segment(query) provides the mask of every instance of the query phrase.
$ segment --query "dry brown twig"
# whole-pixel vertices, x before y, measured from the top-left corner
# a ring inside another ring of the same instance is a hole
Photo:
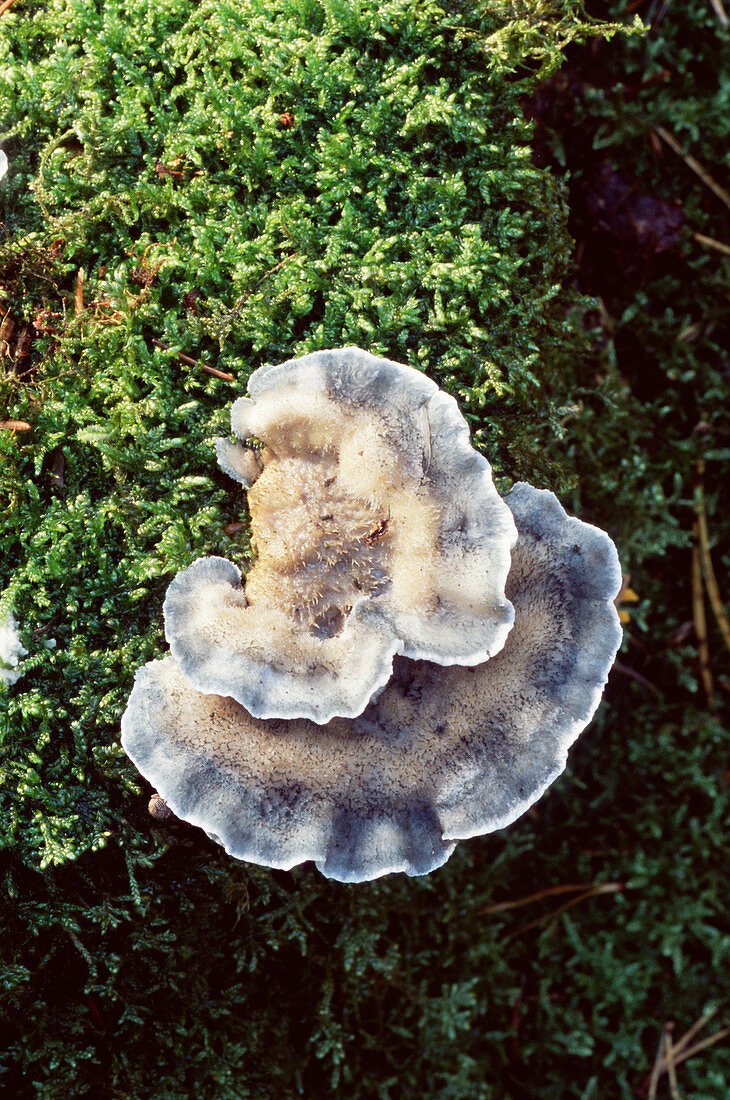
[[[672,1100],[678,1100],[679,1096],[676,1069],[681,1063],[730,1036],[730,1027],[723,1027],[713,1034],[693,1044],[691,1039],[719,1012],[719,1006],[710,1010],[697,1020],[677,1042],[673,1042],[671,1033],[674,1025],[668,1023],[662,1031],[654,1065],[649,1076],[638,1089],[639,1095],[646,1095],[648,1100],[656,1100],[658,1085],[662,1074],[667,1072]]]
[[[688,1059],[730,1036],[730,1027],[723,1027],[712,1035],[684,1049],[678,1056],[675,1051],[675,1066]]]
[[[691,1026],[677,1042],[674,1046],[674,1053],[675,1057],[688,1047],[695,1036],[718,1012],[720,1006],[716,1006],[705,1013]]]
[[[726,615],[709,549],[709,539],[704,491],[705,460],[701,459],[697,466],[694,501],[696,518],[696,529],[702,573],[710,604],[727,649],[730,653],[730,621]]]
[[[698,647],[700,674],[707,701],[711,702],[714,696],[713,681],[710,665],[709,645],[707,639],[707,628],[703,594],[702,571],[698,541],[698,526],[695,521],[694,528],[695,544],[692,548],[691,570],[692,590],[693,618]]]
[[[11,7],[15,0],[5,0],[0,6],[0,17]]]
[[[666,1030],[664,1028],[661,1033],[653,1067],[651,1073],[648,1084],[648,1100],[656,1100],[658,1085],[661,1073],[661,1067],[664,1059]]]
[[[665,1040],[665,1056],[667,1064],[667,1070],[669,1081],[670,1092],[672,1100],[681,1100],[678,1085],[676,1073],[676,1067],[672,1037],[672,1032],[674,1027],[674,1023],[667,1023],[664,1030]]]
[[[527,905],[546,898],[564,895],[570,893],[583,893],[595,890],[598,885],[593,883],[583,883],[579,884],[566,884],[550,887],[518,899],[494,904],[477,910],[477,915],[487,915],[507,911]],[[607,884],[617,888],[624,888],[622,883]]]
[[[703,245],[722,253],[722,254],[730,256],[730,245],[723,243],[705,235],[694,231],[692,235],[694,240]]]
[[[203,370],[203,371],[224,380],[233,382],[236,380],[234,376],[218,369],[207,365],[196,360],[182,352],[177,353],[179,360],[187,365]],[[158,347],[162,350],[167,351],[173,350],[168,346],[154,337],[152,341],[154,346]]]
[[[661,697],[661,691],[641,673],[622,662],[616,661],[613,666],[615,671],[632,679],[648,690],[656,697]]]
[[[508,934],[505,940],[511,940],[540,925],[548,922],[574,906],[592,897],[621,892],[626,888],[623,881],[597,884],[574,884],[552,887],[516,900],[496,904],[479,910],[477,915],[486,915],[506,911],[527,905],[545,898],[570,893],[578,895],[557,908],[531,921]]]

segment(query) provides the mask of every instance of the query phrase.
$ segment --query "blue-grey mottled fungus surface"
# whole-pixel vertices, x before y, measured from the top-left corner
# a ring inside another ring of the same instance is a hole
[[[234,857],[282,869],[312,859],[326,876],[346,882],[363,881],[396,871],[419,876],[445,863],[458,840],[503,828],[526,811],[565,767],[568,749],[595,712],[622,636],[614,601],[622,578],[615,548],[606,533],[567,515],[553,494],[518,483],[505,499],[519,530],[506,590],[515,612],[514,625],[501,652],[479,666],[445,666],[396,656],[392,679],[358,717],[318,724],[306,719],[256,720],[234,699],[195,691],[172,657],[150,663],[138,672],[123,723],[123,747],[176,815],[201,827]]]
[[[218,557],[201,558],[174,578],[164,605],[166,634],[173,656],[192,687],[234,699],[259,718],[308,718],[318,723],[362,713],[376,691],[390,680],[395,654],[446,664],[475,665],[489,659],[503,647],[515,616],[504,591],[516,532],[511,513],[496,491],[488,462],[470,444],[468,427],[454,400],[419,371],[352,347],[315,353],[256,371],[249,381],[249,395],[234,402],[231,425],[237,441],[218,440],[220,466],[247,487],[256,560],[244,579],[236,564]],[[245,443],[253,437],[260,442],[257,451]]]

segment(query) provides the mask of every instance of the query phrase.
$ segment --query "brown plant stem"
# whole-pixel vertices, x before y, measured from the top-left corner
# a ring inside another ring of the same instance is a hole
[[[729,245],[697,232],[692,232],[693,239],[699,243],[720,252],[725,255],[730,255],[730,245]]]
[[[691,154],[687,153],[683,147],[668,130],[661,126],[657,126],[654,131],[674,152],[682,158],[687,165],[714,194],[730,209],[730,195]]]
[[[692,549],[692,559],[691,566],[693,618],[698,647],[700,675],[707,700],[711,702],[714,696],[712,673],[710,667],[709,647],[707,639],[706,619],[703,595],[702,572],[699,549],[697,542]],[[694,526],[695,537],[697,540],[697,522]]]
[[[626,885],[622,883],[608,883],[597,885],[566,902],[554,910],[529,922],[512,932],[506,937],[507,941],[517,938],[528,931],[552,920],[576,905],[588,899],[606,894],[622,892]]]
[[[200,369],[209,374],[227,381],[236,382],[235,376],[204,364],[181,352],[176,353],[180,361],[190,366]],[[152,343],[156,346],[165,351],[170,351],[171,348],[158,339],[153,338]]]
[[[730,653],[730,622],[725,612],[709,549],[709,540],[704,492],[704,480],[705,462],[702,458],[697,465],[697,478],[695,488],[695,511],[697,519],[696,525],[702,573],[710,605],[727,648]]]
[[[498,903],[485,907],[477,911],[477,915],[485,915],[507,911],[530,904],[543,899],[571,893],[578,893],[595,890],[599,884],[591,883],[582,883],[580,884],[568,884],[553,886],[515,900]],[[624,888],[624,883],[613,883],[607,884],[617,889]]]

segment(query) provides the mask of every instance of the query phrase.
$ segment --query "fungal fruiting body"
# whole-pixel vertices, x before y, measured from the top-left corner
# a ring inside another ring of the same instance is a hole
[[[235,435],[265,441],[265,450],[249,451],[240,443],[218,445],[222,466],[247,485],[259,556],[242,589],[237,568],[223,559],[201,559],[173,583],[165,605],[169,617],[194,614],[203,643],[225,647],[226,632],[243,631],[246,643],[230,650],[229,665],[257,645],[256,661],[274,663],[274,676],[249,671],[263,697],[253,709],[228,690],[216,690],[208,666],[201,680],[190,668],[205,657],[203,646],[171,641],[172,656],[140,669],[122,722],[124,748],[175,815],[201,827],[234,857],[284,869],[312,859],[326,876],[353,883],[396,871],[424,875],[447,860],[457,841],[506,826],[532,805],[564,767],[569,747],[594,714],[622,635],[613,602],[622,581],[615,547],[605,533],[567,515],[553,494],[518,483],[496,508],[487,467],[472,450],[453,402],[414,371],[346,348],[258,371],[232,413]],[[304,651],[305,675],[297,665],[294,692],[298,713],[261,718],[272,682],[283,683]],[[353,674],[358,681],[356,713],[316,714],[308,691],[343,700],[333,685]],[[466,573],[445,584],[429,559],[411,580],[398,574],[405,546],[413,556],[435,555],[445,572],[452,554]],[[252,638],[240,624],[258,606],[265,629],[277,634],[277,615],[286,621],[279,656],[272,657],[272,638]],[[442,623],[444,606],[462,622],[462,658]],[[395,369],[406,372],[399,390],[365,420]],[[343,515],[337,535],[329,533],[322,543],[315,517]],[[368,695],[359,664],[386,669]],[[332,655],[329,643],[351,630],[357,640]],[[413,444],[398,458],[398,446],[410,430]],[[329,556],[319,548],[332,536],[337,545]],[[474,624],[481,613],[487,621],[481,635]],[[358,399],[342,405],[340,388]],[[500,550],[488,544],[497,526]],[[303,587],[311,570],[314,594]]]
[[[361,713],[374,693],[390,679],[394,654],[444,664],[479,664],[500,650],[513,623],[513,610],[504,592],[516,530],[509,510],[495,490],[488,462],[470,446],[468,428],[454,400],[416,370],[352,349],[317,353],[254,373],[249,383],[250,397],[237,400],[232,409],[232,428],[238,442],[218,441],[221,466],[248,487],[252,538],[258,555],[243,584],[238,567],[222,558],[202,558],[176,577],[165,599],[166,633],[173,655],[193,687],[234,698],[257,718],[307,717],[320,723]],[[253,436],[265,444],[258,454],[244,444]]]

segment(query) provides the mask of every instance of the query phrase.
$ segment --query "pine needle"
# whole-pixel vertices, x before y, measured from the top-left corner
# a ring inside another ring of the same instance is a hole
[[[695,232],[692,235],[697,242],[724,254],[730,256],[730,245],[724,243],[702,234]]]
[[[693,617],[698,646],[700,675],[708,702],[712,701],[714,696],[713,681],[710,666],[709,646],[707,639],[707,628],[703,594],[702,571],[698,541],[698,526],[695,522],[694,529],[696,542],[692,549],[692,562],[691,566]]]
[[[583,883],[581,884],[567,884],[550,887],[515,900],[494,904],[478,910],[477,915],[485,915],[507,911],[530,904],[543,899],[571,893],[582,893],[594,891],[600,886],[607,885],[617,890],[625,888],[623,883],[598,884],[592,883]]]
[[[699,544],[699,550],[702,573],[710,604],[727,649],[730,653],[730,622],[725,612],[710,553],[707,520],[704,493],[704,477],[705,463],[703,458],[697,465],[697,479],[695,490],[696,531]]]
[[[648,1100],[656,1100],[658,1084],[661,1074],[664,1057],[666,1032],[664,1028],[661,1033],[656,1055],[649,1082],[648,1096]]]
[[[672,1037],[673,1024],[668,1023],[665,1027],[665,1055],[669,1080],[670,1093],[672,1100],[681,1100],[677,1080]]]
[[[687,165],[716,196],[730,209],[730,195],[691,154],[687,153],[683,147],[668,130],[661,126],[656,126],[655,133],[678,155],[682,158]]]
[[[730,24],[730,20],[725,10],[722,0],[709,0],[723,27],[727,28]]]

